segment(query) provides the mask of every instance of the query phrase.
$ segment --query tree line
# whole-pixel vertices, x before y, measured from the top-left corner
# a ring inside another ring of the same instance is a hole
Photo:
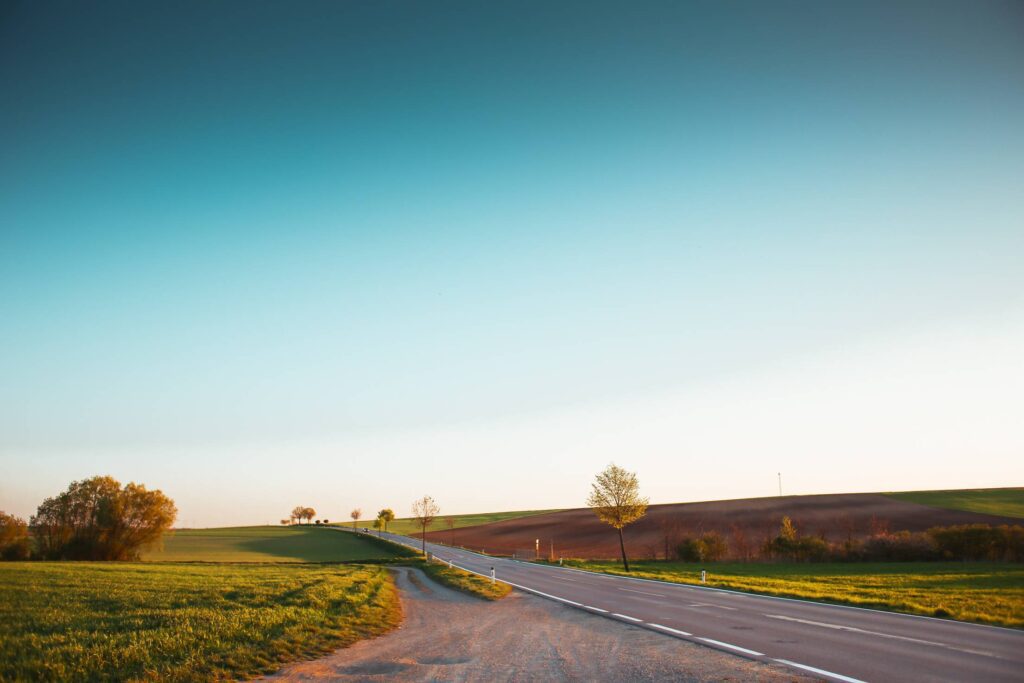
[[[734,524],[730,538],[716,530],[690,535],[679,534],[681,525],[668,523],[663,526],[664,546],[663,558],[692,562],[713,562],[729,559],[747,561],[844,562],[867,561],[976,561],[981,560],[1019,562],[1024,561],[1024,527],[1017,525],[992,526],[987,524],[937,526],[922,532],[890,531],[886,522],[873,520],[870,534],[864,538],[854,538],[852,524],[848,525],[846,539],[839,542],[830,541],[822,534],[815,535],[802,533],[797,523],[788,515],[778,520],[778,528],[759,540],[750,539],[747,528]],[[616,529],[624,570],[630,571],[623,529],[646,514],[648,499],[640,495],[637,475],[612,464],[596,476],[587,503],[601,520]],[[651,547],[652,560],[659,552]]]
[[[0,558],[11,560],[35,559],[54,560],[137,560],[144,548],[158,542],[175,521],[178,512],[174,502],[159,490],[148,490],[144,485],[132,483],[123,486],[111,476],[98,476],[72,483],[67,490],[54,497],[45,499],[29,522],[15,516],[0,512]]]

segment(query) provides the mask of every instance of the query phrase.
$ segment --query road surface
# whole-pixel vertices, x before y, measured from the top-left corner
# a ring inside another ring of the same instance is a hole
[[[798,671],[831,680],[852,682],[923,681],[993,682],[1024,681],[1024,631],[799,600],[752,595],[725,590],[620,577],[488,556],[427,542],[427,548],[437,559],[488,577],[493,569],[498,580],[571,606],[675,637],[755,659],[784,664]],[[419,550],[420,541],[389,533],[383,537]]]

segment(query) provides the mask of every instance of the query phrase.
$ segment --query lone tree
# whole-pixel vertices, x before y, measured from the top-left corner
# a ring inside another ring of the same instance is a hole
[[[600,520],[618,530],[621,553],[625,571],[630,571],[623,538],[623,527],[639,519],[645,515],[649,500],[639,495],[639,488],[636,474],[619,467],[612,463],[602,472],[597,475],[592,486],[592,490],[587,500],[587,505],[592,508]]]
[[[395,514],[390,508],[386,508],[379,511],[377,517],[382,523],[384,532],[388,531],[387,530],[387,525],[395,519]]]
[[[433,522],[440,509],[432,497],[426,495],[421,499],[416,500],[412,505],[413,517],[421,527],[422,531],[422,551],[425,555],[425,535],[427,527]]]
[[[43,501],[30,523],[36,535],[40,556],[47,559],[100,560],[137,560],[143,547],[159,541],[163,533],[171,527],[177,515],[177,510],[172,500],[158,490],[148,491],[144,485],[132,483],[123,486],[110,476],[98,476],[71,484],[65,492]]]
[[[361,516],[361,508],[356,508],[351,511],[350,516],[353,521],[353,529],[355,530],[357,523]]]

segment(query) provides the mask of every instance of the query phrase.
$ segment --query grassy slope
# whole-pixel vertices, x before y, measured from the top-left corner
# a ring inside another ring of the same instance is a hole
[[[1013,517],[1024,518],[1024,488],[1002,488],[1000,489],[976,489],[887,493],[885,495],[904,501],[942,508]]]
[[[506,520],[559,511],[553,510],[514,511],[489,513],[480,513],[450,516],[455,520],[454,528],[468,527]],[[408,535],[414,535],[421,531],[415,520],[408,518],[395,519],[388,526],[388,531],[399,534]],[[446,522],[447,516],[439,516],[428,529],[428,531],[440,531],[448,528]],[[373,518],[361,520],[357,525],[361,527],[372,528]],[[345,526],[351,526],[350,522]]]
[[[311,657],[391,629],[400,622],[400,608],[394,587],[382,567],[371,566],[127,564],[119,563],[0,563],[0,680],[46,680],[79,681],[136,679],[178,681],[235,679],[273,670],[282,662]]]
[[[961,620],[1018,627],[1024,627],[1024,565],[1003,563],[922,563],[735,564],[731,563],[709,564],[703,567],[708,571],[708,585],[766,594],[819,600],[933,616],[947,616]],[[638,561],[631,563],[631,576],[683,583],[699,584],[700,566],[692,564]],[[570,561],[571,566],[617,574],[625,574],[616,562]]]
[[[400,550],[365,538],[313,526],[299,526],[283,527],[261,526],[212,529],[180,530],[165,538],[162,549],[154,549],[144,554],[143,559],[151,561],[263,562],[326,562],[384,560],[408,555]]]

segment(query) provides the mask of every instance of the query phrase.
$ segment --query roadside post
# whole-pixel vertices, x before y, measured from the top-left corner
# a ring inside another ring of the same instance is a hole
[[[450,570],[453,567],[451,558],[450,560],[449,558],[448,563]]]
[[[701,584],[706,583],[706,570],[701,570]]]
[[[491,574],[491,579],[492,585],[494,584],[496,579],[495,572],[495,568],[492,566],[490,570]]]

